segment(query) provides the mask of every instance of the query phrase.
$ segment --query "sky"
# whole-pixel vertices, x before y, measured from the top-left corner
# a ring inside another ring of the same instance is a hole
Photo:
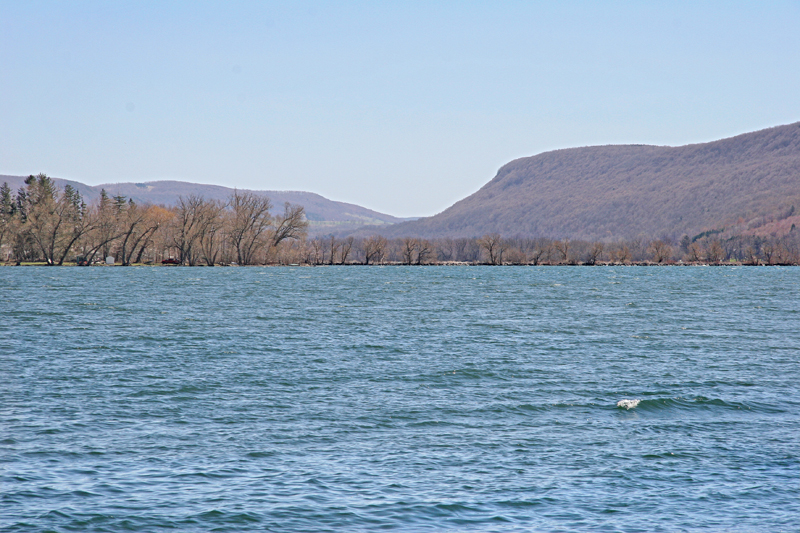
[[[336,2],[70,1],[0,0],[0,174],[24,175],[40,173],[90,184],[172,179],[260,190],[303,190],[399,216],[431,216],[481,188],[507,161],[555,149],[602,144],[681,145],[709,141],[800,120],[800,2],[673,1],[587,2],[436,1]]]

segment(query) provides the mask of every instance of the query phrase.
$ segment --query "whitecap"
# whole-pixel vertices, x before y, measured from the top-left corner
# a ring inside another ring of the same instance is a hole
[[[625,399],[618,401],[616,405],[618,407],[623,407],[627,409],[635,408],[640,402],[642,400],[636,399]]]

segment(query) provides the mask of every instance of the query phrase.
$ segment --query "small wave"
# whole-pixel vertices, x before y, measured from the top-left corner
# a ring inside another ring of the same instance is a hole
[[[779,406],[753,402],[747,403],[727,401],[720,399],[713,399],[700,396],[693,398],[676,397],[672,398],[655,398],[642,400],[638,399],[624,399],[617,402],[616,407],[630,409],[638,407],[638,410],[652,411],[679,410],[707,410],[720,409],[740,411],[752,411],[768,413],[779,413],[785,411]]]
[[[634,408],[639,404],[641,400],[637,399],[624,399],[617,402],[616,406],[620,408],[624,408],[627,410]]]
[[[246,454],[247,457],[254,458],[259,458],[270,457],[275,455],[275,452],[269,451],[262,451],[258,452],[250,452]]]

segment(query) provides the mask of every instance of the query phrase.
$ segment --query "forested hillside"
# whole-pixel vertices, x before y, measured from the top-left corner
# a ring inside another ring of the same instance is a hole
[[[677,242],[684,234],[692,238],[715,234],[720,239],[732,236],[783,236],[800,224],[800,122],[717,141],[678,147],[637,145],[599,146],[558,150],[515,160],[502,167],[494,178],[481,189],[437,215],[412,222],[347,203],[332,201],[310,192],[260,191],[271,199],[277,214],[286,202],[304,207],[310,235],[369,236],[378,233],[387,237],[470,238],[496,233],[505,236],[582,239],[588,241],[612,241],[642,237]],[[104,188],[110,196],[123,196],[141,204],[175,206],[179,197],[197,196],[209,200],[226,200],[234,190],[226,187],[173,181],[109,184],[92,187],[78,182],[53,179],[58,187],[69,185],[89,203],[97,199]],[[0,175],[0,183],[8,182],[13,192],[23,185],[24,177]]]
[[[800,204],[800,122],[708,143],[674,147],[638,145],[602,146],[558,150],[516,160],[504,165],[492,180],[477,192],[437,215],[376,230],[385,236],[468,237],[491,233],[594,240],[610,240],[640,236],[677,239],[684,234],[694,236],[709,231],[743,234],[756,233],[766,225],[781,227],[780,221],[795,216]]]

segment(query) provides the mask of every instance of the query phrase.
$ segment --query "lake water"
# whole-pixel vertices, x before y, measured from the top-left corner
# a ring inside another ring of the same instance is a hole
[[[0,531],[479,531],[799,531],[800,513],[800,268],[486,267],[175,268],[6,268],[0,270]]]

